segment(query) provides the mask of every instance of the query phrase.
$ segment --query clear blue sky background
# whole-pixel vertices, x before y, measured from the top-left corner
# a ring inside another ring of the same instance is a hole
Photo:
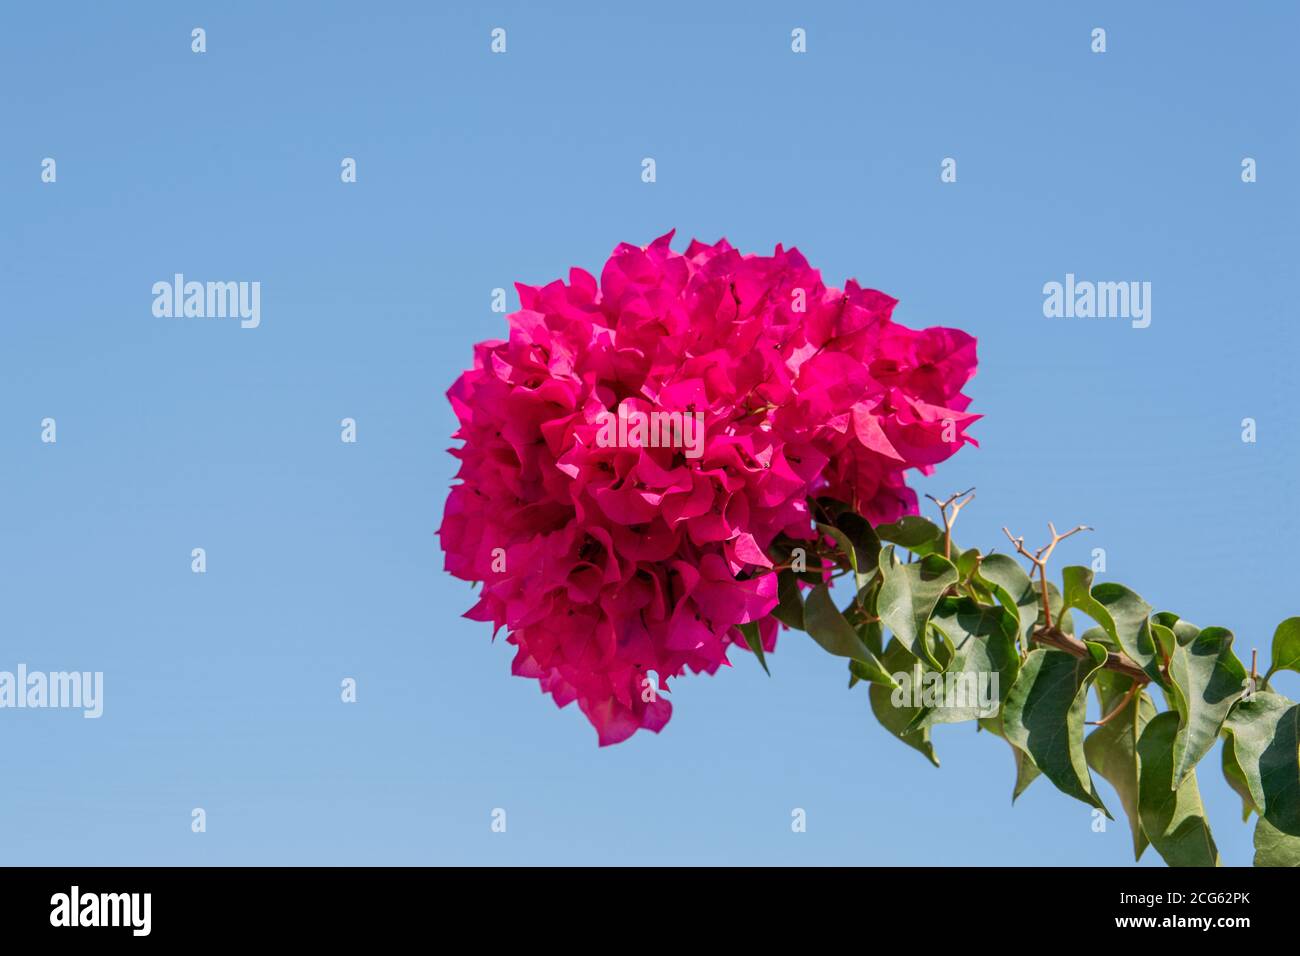
[[[1007,745],[964,724],[938,731],[939,771],[876,726],[863,687],[846,691],[844,669],[800,634],[782,637],[769,680],[744,653],[726,673],[677,681],[668,728],[602,751],[585,719],[508,674],[512,649],[460,615],[473,601],[469,586],[444,575],[435,533],[455,463],[445,452],[455,424],[443,394],[480,340],[502,334],[490,290],[562,276],[571,264],[597,270],[617,241],[647,242],[669,229],[755,251],[796,244],[837,285],[850,275],[901,298],[899,321],[959,326],[980,337],[981,370],[971,386],[979,441],[918,486],[935,493],[979,486],[958,537],[989,548],[1004,523],[1036,539],[1049,521],[1098,529],[1061,547],[1062,564],[1107,549],[1107,574],[1198,623],[1233,627],[1244,657],[1300,606],[1291,565],[1300,434],[1295,409],[1297,136],[1294,4],[791,3],[513,4],[82,3],[6,4],[0,28],[0,668],[103,670],[107,701],[98,722],[68,711],[1,711],[0,862],[25,864],[558,863],[1124,864],[1132,858],[1124,822],[1094,834],[1088,808],[1037,782],[1013,809]],[[262,282],[262,327],[152,317],[150,286],[173,275]],[[1153,324],[1043,318],[1041,287],[1067,274],[1153,283]],[[1248,864],[1251,832],[1218,771],[1217,750],[1200,775],[1225,861]],[[489,30],[507,28],[508,54],[489,54]],[[341,157],[358,159],[359,183],[339,182]],[[39,442],[43,417],[58,419],[58,445]],[[342,417],[359,421],[358,444],[339,442]],[[208,574],[190,573],[191,548],[207,548]],[[1092,27],[1108,29],[1108,53],[1089,52]],[[508,810],[508,833],[490,833],[491,808]],[[345,676],[359,681],[358,704],[338,700]],[[208,53],[190,52],[192,27],[207,28]],[[1258,160],[1259,182],[1240,182],[1242,157]],[[808,54],[789,51],[795,26],[808,29]],[[193,807],[208,811],[208,833],[190,833]],[[640,182],[644,156],[658,160],[658,183]],[[938,180],[946,156],[958,159],[958,183]],[[45,156],[58,160],[56,185],[38,178]],[[807,810],[808,832],[791,833],[791,808]],[[1241,442],[1245,416],[1258,420],[1258,443]]]

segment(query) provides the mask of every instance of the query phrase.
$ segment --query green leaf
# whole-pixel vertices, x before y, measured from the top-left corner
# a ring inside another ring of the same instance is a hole
[[[898,545],[919,555],[943,552],[943,530],[927,519],[917,516],[906,516],[896,522],[880,525],[875,528],[876,533],[880,540]]]
[[[819,552],[819,540],[792,539],[780,534],[773,542],[770,548],[770,555],[777,565],[787,565],[795,562],[797,552],[802,569],[789,569],[781,573],[787,573],[799,580],[814,585],[825,581],[825,565]]]
[[[875,569],[878,564],[878,556],[881,549],[881,542],[875,531],[866,519],[855,513],[849,511],[841,514],[835,519],[835,525],[847,538],[857,552],[859,567],[866,573]]]
[[[794,629],[804,630],[804,617],[803,600],[797,577],[787,568],[778,573],[778,604],[773,613],[777,620]]]
[[[1261,816],[1257,822],[1254,834],[1254,845],[1256,852],[1253,863],[1255,867],[1300,867],[1300,837],[1289,835],[1276,828]]]
[[[1101,715],[1109,714],[1131,690],[1133,681],[1124,674],[1102,669],[1095,673],[1092,682],[1092,687],[1096,692]],[[1089,629],[1079,638],[1083,641],[1105,645],[1105,639],[1096,639],[1091,635],[1095,633],[1104,638],[1105,633],[1099,629]]]
[[[1252,700],[1238,702],[1224,726],[1225,734],[1229,735],[1235,760],[1242,773],[1250,798],[1260,813],[1273,826],[1289,836],[1300,837],[1300,706],[1277,694],[1258,691]]]
[[[823,648],[833,655],[849,658],[862,664],[861,672],[853,672],[864,679],[885,684],[891,687],[895,686],[893,678],[859,636],[835,605],[825,584],[820,584],[811,591],[804,608],[804,618],[807,631]]]
[[[1179,692],[1172,686],[1163,668],[1164,662],[1172,659],[1174,649],[1179,646],[1182,639],[1181,634],[1186,635],[1186,627],[1180,633],[1153,620],[1149,628],[1152,642],[1156,649],[1151,667],[1146,670],[1152,675],[1155,683],[1166,691],[1167,699],[1172,703]]]
[[[1122,709],[1085,739],[1084,749],[1088,765],[1111,784],[1116,791],[1130,823],[1135,859],[1139,860],[1149,843],[1140,823],[1139,808],[1137,742],[1145,726],[1156,714],[1155,705],[1146,693],[1139,691]],[[1097,686],[1101,690],[1101,677],[1106,676],[1114,689],[1101,693],[1103,716],[1110,714],[1123,698],[1132,681],[1119,675],[1109,675],[1103,671],[1098,673]]]
[[[1265,680],[1278,670],[1285,669],[1300,672],[1300,617],[1291,617],[1279,624],[1273,636],[1272,651],[1272,662]]]
[[[1041,773],[1026,753],[1008,740],[1007,742],[1012,752],[1015,765],[1016,777],[1013,789],[1012,802],[1016,800]],[[978,721],[978,725],[981,729],[989,731],[1006,740],[1006,736],[1003,726],[1003,718],[1000,714],[995,717],[989,718],[982,718]]]
[[[1233,705],[1245,693],[1247,676],[1245,669],[1232,650],[1233,634],[1224,628],[1212,627],[1200,631],[1189,643],[1175,645],[1170,662],[1170,675],[1173,681],[1173,702],[1179,717],[1179,729],[1174,744],[1174,771],[1172,785],[1177,787],[1214,744]]]
[[[964,582],[967,593],[982,604],[991,605],[1003,603],[997,597],[992,588],[978,576],[978,567],[975,573]],[[1013,617],[1017,617],[1016,612],[1012,611]]]
[[[981,554],[978,548],[973,548],[959,553],[954,562],[958,570],[959,580],[966,581],[970,579],[978,569],[981,558]]]
[[[1179,715],[1169,711],[1157,715],[1148,722],[1138,741],[1139,781],[1139,812],[1143,830],[1154,847],[1169,866],[1219,866],[1220,859],[1206,819],[1194,771],[1188,774],[1178,786],[1174,788],[1174,746],[1179,728]]]
[[[848,564],[856,573],[859,569],[857,552],[846,534],[838,528],[832,525],[819,522],[815,525],[821,534],[831,537],[835,542],[839,553],[843,555]]]
[[[826,496],[821,496],[816,499],[815,504],[820,510],[822,514],[828,517],[831,523],[835,523],[842,514],[851,512],[852,510],[849,504]]]
[[[1175,641],[1166,647],[1166,651],[1171,653],[1174,644],[1187,644],[1196,637],[1200,630],[1197,626],[1181,618],[1173,612],[1162,611],[1152,615],[1152,620],[1170,630],[1175,637]]]
[[[942,706],[923,707],[917,718],[917,726],[931,726],[937,723],[955,723],[991,716],[1008,693],[1019,671],[1020,659],[1015,646],[1016,623],[1010,612],[1000,607],[981,606],[969,598],[943,598],[929,622],[947,638],[954,649],[942,676],[945,690]],[[980,707],[981,689],[991,699],[989,707]]]
[[[1089,657],[1081,658],[1053,649],[1038,648],[1029,653],[1006,700],[1003,711],[1004,731],[1009,742],[1028,753],[1035,764],[1061,791],[1109,814],[1097,793],[1089,773],[1083,743],[1088,681],[1106,659],[1105,647],[1088,643]]]
[[[1114,643],[1104,629],[1098,626],[1090,628],[1079,635],[1079,639],[1088,642],[1096,643],[1105,646],[1108,650],[1112,651],[1120,649]],[[1103,712],[1107,712],[1103,704]]]
[[[901,690],[895,691],[878,683],[872,683],[868,688],[872,710],[880,724],[892,735],[925,756],[935,767],[939,766],[928,728],[916,729],[904,733],[911,724],[919,709],[907,705]],[[885,667],[892,673],[907,673],[915,677],[923,671],[920,662],[896,640],[891,640],[885,650],[882,660]]]
[[[883,644],[883,629],[879,621],[865,621],[856,627],[857,633],[864,643],[877,657],[881,656]]]
[[[1245,774],[1235,753],[1234,736],[1225,730],[1223,747],[1221,749],[1221,764],[1224,777],[1228,784],[1242,798],[1242,821],[1246,822],[1252,812],[1258,811]]]
[[[1094,573],[1088,568],[1080,566],[1066,566],[1062,571],[1062,597],[1066,606],[1080,608],[1110,633],[1115,629],[1108,613],[1103,607],[1095,615],[1089,610],[1095,603],[1090,595]]]
[[[864,588],[876,573],[880,544],[869,524],[863,519],[851,512],[845,512],[838,517],[835,525],[816,523],[821,534],[831,537],[835,542],[839,553],[843,555],[854,574],[856,584],[859,589]],[[854,530],[852,535],[845,529],[846,525]]]
[[[883,624],[917,657],[938,666],[926,640],[926,625],[940,596],[957,580],[957,572],[951,562],[938,555],[926,555],[914,563],[894,564],[894,547],[880,551],[881,588],[877,601],[877,612]]]
[[[757,622],[749,622],[738,625],[744,637],[746,644],[755,655],[763,669],[770,676],[770,671],[766,663],[764,650]]]
[[[990,554],[981,561],[977,576],[988,585],[1002,605],[1016,617],[1023,647],[1028,647],[1030,637],[1038,622],[1040,601],[1039,593],[1017,560],[1005,554]]]
[[[1107,635],[1113,645],[1150,673],[1152,667],[1158,664],[1156,648],[1149,630],[1149,618],[1152,608],[1135,593],[1122,585],[1108,582],[1093,586],[1093,573],[1088,567],[1070,566],[1062,570],[1063,589],[1062,596],[1064,606],[1077,609],[1095,621]]]

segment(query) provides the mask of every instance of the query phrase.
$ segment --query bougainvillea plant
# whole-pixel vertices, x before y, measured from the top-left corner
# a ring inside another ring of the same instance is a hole
[[[1279,669],[1300,670],[1300,617],[1278,627],[1267,673],[1243,666],[1224,627],[1199,628],[1080,566],[1064,568],[1059,586],[1047,578],[1047,562],[1062,533],[1034,552],[1008,530],[1012,554],[959,548],[951,531],[969,492],[937,503],[943,526],[922,518],[906,472],[926,473],[972,440],[964,387],[976,369],[976,340],[948,327],[911,330],[891,320],[896,299],[848,280],[843,289],[827,286],[799,252],[778,247],[771,256],[741,254],[724,241],[672,251],[671,233],[646,246],[618,245],[597,279],[581,269],[544,287],[517,286],[522,309],[509,316],[509,337],[476,345],[473,365],[450,389],[461,463],[439,533],[449,573],[482,585],[480,600],[465,616],[506,629],[516,675],[537,679],[560,707],[576,702],[606,746],[670,719],[669,682],[689,671],[714,674],[735,647],[765,663],[783,629],[804,631],[830,654],[846,659],[850,687],[865,683],[872,711],[887,731],[935,763],[933,725],[968,721],[1007,740],[1015,760],[1014,799],[1039,777],[1109,816],[1091,774],[1112,784],[1129,819],[1136,857],[1151,845],[1170,865],[1216,865],[1219,860],[1197,789],[1196,767],[1221,737],[1222,772],[1243,801],[1243,818],[1256,814],[1256,865],[1300,865],[1300,707],[1269,688]],[[830,593],[836,578],[850,579],[852,599],[841,610]],[[1101,717],[1086,732],[1088,693],[1097,695]]]

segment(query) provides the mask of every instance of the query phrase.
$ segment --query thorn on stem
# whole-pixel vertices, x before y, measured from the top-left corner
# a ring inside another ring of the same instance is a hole
[[[942,502],[934,496],[928,494],[924,495],[939,507],[944,528],[944,556],[951,561],[951,532],[960,511],[964,506],[974,500],[976,488],[972,487],[964,491],[955,493]],[[948,512],[949,507],[953,510],[950,518]]]
[[[1046,565],[1057,544],[1080,531],[1092,531],[1091,527],[1081,524],[1063,534],[1057,532],[1053,523],[1049,521],[1048,525],[1052,540],[1032,554],[1025,548],[1023,536],[1016,537],[1004,526],[1003,531],[1019,553],[1031,562],[1039,574],[1041,585],[1042,612],[1046,628],[1050,629],[1052,624],[1046,575]]]

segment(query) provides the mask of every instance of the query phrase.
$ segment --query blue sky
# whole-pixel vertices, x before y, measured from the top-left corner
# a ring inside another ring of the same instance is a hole
[[[435,531],[455,464],[445,451],[455,424],[443,394],[480,340],[502,334],[490,290],[563,276],[572,264],[595,271],[617,242],[726,237],[747,252],[797,245],[834,285],[851,276],[900,298],[899,322],[960,327],[979,337],[981,370],[970,386],[979,441],[917,486],[936,494],[979,487],[958,528],[963,543],[996,546],[1004,523],[1034,540],[1049,522],[1095,526],[1057,550],[1060,565],[1107,550],[1106,574],[1197,623],[1232,627],[1243,658],[1300,608],[1285,557],[1300,528],[1293,490],[1300,436],[1294,409],[1296,216],[1295,7],[1282,4],[663,4],[45,4],[6,7],[0,22],[0,284],[0,668],[104,671],[104,717],[85,721],[74,711],[1,711],[0,864],[495,863],[1126,864],[1132,857],[1125,823],[1094,833],[1088,808],[1039,781],[1013,807],[1007,745],[964,724],[935,733],[942,770],[886,736],[840,666],[801,634],[783,635],[768,679],[747,654],[725,673],[675,682],[673,719],[663,733],[602,750],[576,707],[558,711],[533,682],[509,677],[510,648],[459,615],[474,601],[468,585],[444,575]],[[151,285],[178,272],[197,279],[260,281],[262,325],[153,317]],[[1065,278],[1152,282],[1152,323],[1044,318],[1042,286]],[[1249,864],[1251,831],[1217,769],[1217,750],[1201,767],[1200,780],[1226,863]],[[507,54],[489,53],[491,28],[507,29]],[[341,418],[357,419],[357,444],[339,442]],[[340,183],[341,158],[357,159],[358,182]],[[339,702],[342,678],[358,681],[358,703]],[[206,548],[208,573],[190,573],[192,548]],[[1092,28],[1107,29],[1107,53],[1089,52]],[[790,52],[792,28],[807,29],[808,53]],[[958,160],[957,183],[939,182],[944,157]],[[43,418],[57,419],[57,444],[39,441]],[[507,833],[489,831],[494,807],[507,809]],[[790,832],[793,807],[807,810],[807,833]],[[207,30],[207,53],[191,53],[192,28]],[[1241,182],[1242,158],[1257,160],[1258,182]],[[207,833],[191,833],[192,808],[207,811]],[[640,182],[645,156],[657,160],[657,183]],[[57,182],[41,183],[43,158],[57,160]],[[1240,440],[1244,417],[1257,420],[1258,441]]]

